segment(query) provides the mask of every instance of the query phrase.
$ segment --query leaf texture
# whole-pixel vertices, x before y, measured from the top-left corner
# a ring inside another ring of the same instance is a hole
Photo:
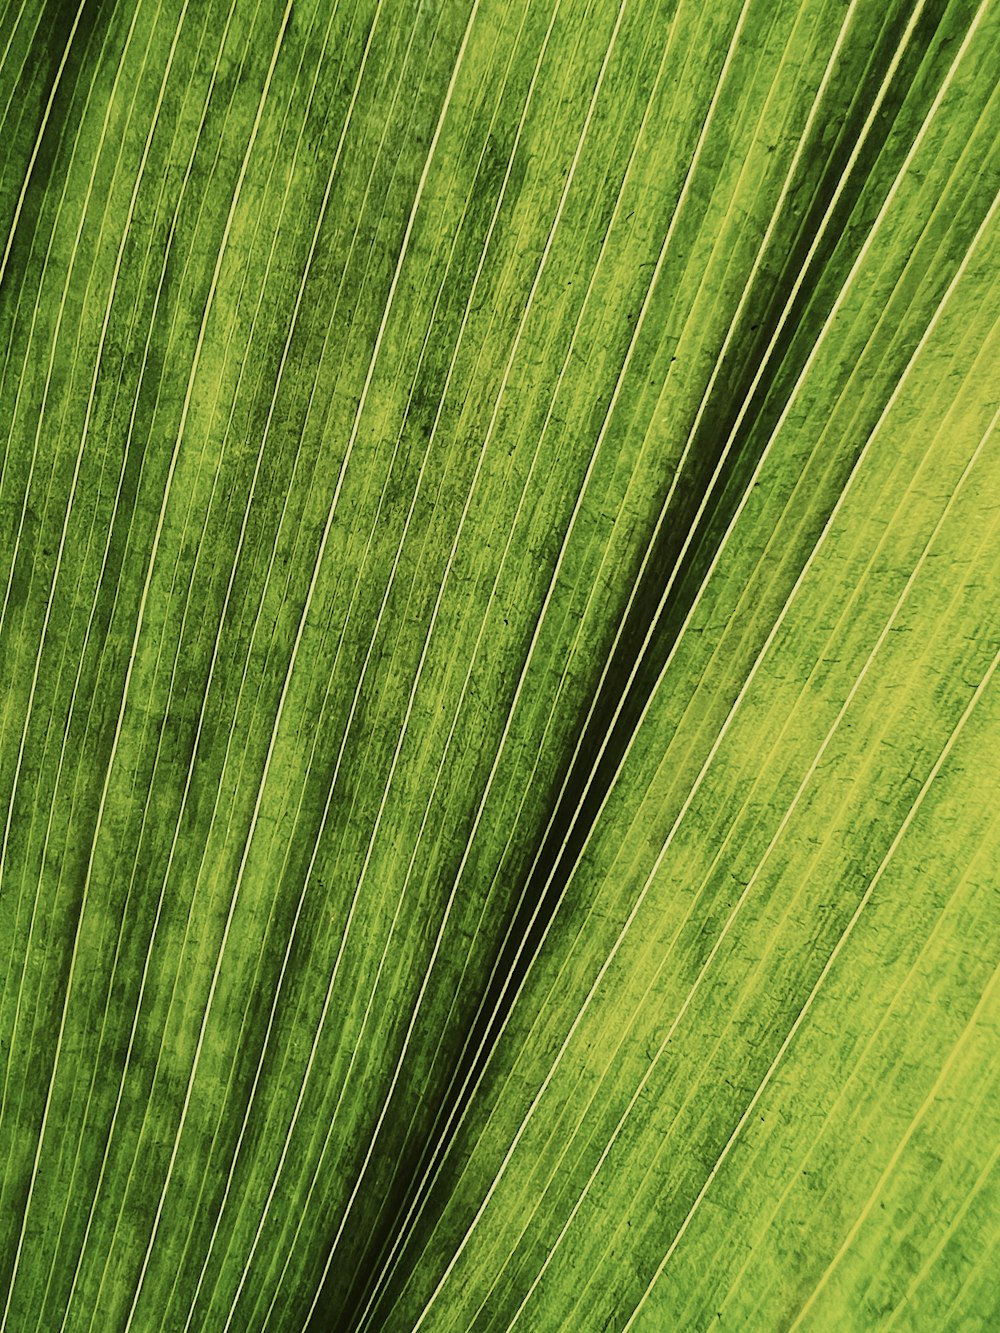
[[[997,893],[998,439],[996,3],[855,0],[342,2],[26,0],[0,16],[3,247],[0,271],[2,722],[0,1241],[4,1330],[989,1329],[998,1321]]]

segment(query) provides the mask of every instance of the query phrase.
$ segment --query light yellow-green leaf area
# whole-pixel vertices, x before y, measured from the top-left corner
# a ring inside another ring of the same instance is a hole
[[[632,1333],[991,1333],[1000,1328],[1000,290],[1000,0],[6,0],[0,22],[0,1333]]]

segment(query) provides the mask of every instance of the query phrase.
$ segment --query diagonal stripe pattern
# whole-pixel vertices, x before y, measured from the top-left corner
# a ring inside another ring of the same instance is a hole
[[[989,1328],[998,1320],[997,812],[998,525],[998,7],[995,0],[510,0],[13,1],[0,16],[0,662],[0,1330],[550,1330]]]

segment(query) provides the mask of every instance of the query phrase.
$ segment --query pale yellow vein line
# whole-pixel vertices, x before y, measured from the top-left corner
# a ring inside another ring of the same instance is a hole
[[[81,0],[73,21],[51,88],[42,117],[15,207],[2,258],[0,258],[0,284],[5,277],[11,249],[33,172],[69,55],[87,0]]]
[[[111,108],[110,102],[105,109],[92,168],[79,210],[79,218],[68,257],[61,265],[55,262],[57,230],[69,197],[71,175],[67,167],[46,245],[26,337],[19,339],[16,335],[21,303],[25,295],[28,266],[22,269],[4,360],[3,379],[14,350],[20,342],[23,347],[22,370],[16,377],[12,406],[4,414],[8,421],[0,479],[0,495],[7,477],[7,459],[18,430],[18,419],[23,395],[31,377],[26,373],[40,315],[43,308],[44,276],[46,272],[65,268],[62,291],[55,307],[50,349],[47,360],[40,407],[34,419],[33,440],[16,531],[10,545],[8,572],[0,610],[0,633],[6,627],[16,566],[20,553],[39,453],[39,445],[67,297],[90,204],[98,162],[106,140]],[[93,70],[81,108],[77,110],[70,159],[74,160],[80,147],[109,40],[107,31],[100,52],[93,62]],[[123,61],[134,32],[141,4],[137,4],[116,69],[115,84],[117,88]],[[5,737],[7,720],[5,715],[1,733]],[[0,265],[0,284],[5,270]]]
[[[0,629],[4,624],[16,561],[24,526],[41,435],[44,408],[53,372],[58,336],[82,232],[98,166],[98,160],[103,150],[109,121],[110,107],[102,120],[99,144],[96,151],[68,263],[60,300],[58,304],[52,346],[49,356],[41,409],[37,418],[24,496],[12,549],[8,581],[0,614]],[[25,749],[30,711],[38,676],[38,663],[37,659],[28,700],[28,716],[23,720],[0,847],[0,886],[3,881],[12,822],[15,796]],[[14,1026],[5,1061],[2,1093],[0,1093],[0,1116],[7,1104],[11,1058],[20,1012],[25,973],[22,967],[16,1001]],[[78,146],[97,79],[96,68],[80,115],[74,145],[74,153]],[[114,88],[118,87],[124,60],[134,31],[139,5],[134,16],[123,51],[116,69]],[[11,427],[8,437],[8,445],[12,438],[25,377],[21,375],[10,416]],[[40,888],[36,886],[29,922],[29,948],[33,938]],[[41,303],[41,283],[35,301],[29,330],[28,347],[32,340]],[[55,231],[55,223],[46,250],[46,263],[51,257]],[[64,185],[57,212],[57,218],[65,204],[68,192]],[[48,600],[45,614],[51,613]]]
[[[23,17],[27,11],[27,0],[22,0],[17,16],[11,27],[9,36],[0,60],[0,82],[7,82],[9,91],[4,108],[0,115],[0,129],[4,125],[11,105],[15,98],[19,82],[22,75],[35,37],[41,25],[43,15],[42,6],[37,6],[35,16],[35,26],[30,37],[25,45],[25,55],[18,73],[8,82],[6,67],[8,58]]]
[[[22,20],[27,10],[27,0],[21,0],[20,6],[13,22],[10,26],[9,34],[0,59],[0,76],[2,76],[4,67],[9,56],[13,43]],[[6,22],[11,7],[8,3],[5,7],[3,17],[0,22]],[[41,19],[41,11],[36,12],[36,23],[33,35],[38,29]]]

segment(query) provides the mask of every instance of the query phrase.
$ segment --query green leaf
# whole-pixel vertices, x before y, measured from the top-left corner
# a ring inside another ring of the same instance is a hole
[[[996,811],[998,530],[996,5],[938,0],[750,0],[713,7],[676,0],[295,3],[27,2],[0,15],[3,246],[0,268],[2,711],[0,1242],[4,1329],[976,1329],[1000,1319],[996,950],[1000,853]]]

